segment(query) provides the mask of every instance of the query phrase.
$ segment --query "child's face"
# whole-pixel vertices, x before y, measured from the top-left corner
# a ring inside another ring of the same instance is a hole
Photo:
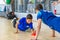
[[[26,21],[29,25],[32,21],[32,19],[26,19]]]

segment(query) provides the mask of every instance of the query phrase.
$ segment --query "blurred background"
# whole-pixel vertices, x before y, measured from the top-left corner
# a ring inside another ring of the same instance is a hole
[[[20,14],[19,13],[23,13],[27,14],[28,13],[35,14],[35,6],[38,4],[42,4],[45,10],[48,10],[53,12],[54,13],[56,9],[56,14],[60,15],[60,1],[58,0],[13,0],[13,3],[11,4],[12,6],[12,10],[16,13],[17,13],[16,15]],[[0,2],[0,16],[4,16],[5,13],[3,13],[7,10],[5,10],[6,6],[5,2],[2,0]],[[1,14],[1,12],[2,12],[2,13]]]
[[[60,0],[13,0],[12,4],[11,2],[11,7],[13,8],[11,8],[14,13],[17,17],[17,18],[21,19],[20,18],[24,17],[28,14],[32,14],[33,16],[33,20],[36,20],[32,22],[34,23],[34,27],[35,28],[37,24],[36,25],[37,21],[36,23],[37,18],[37,14],[35,12],[35,8],[37,4],[42,4],[43,6],[44,11],[45,10],[52,11],[54,13],[52,14],[56,14],[55,15],[60,17]],[[22,32],[21,32],[17,34],[13,33],[15,32],[15,28],[13,28],[11,21],[12,20],[9,20],[5,17],[7,16],[6,13],[7,9],[6,11],[6,2],[5,4],[4,0],[0,0],[0,40],[30,40],[31,37],[29,36],[31,36],[30,33],[31,32],[24,32],[26,33]],[[50,28],[46,25],[42,23],[42,28],[39,38],[39,40],[60,40],[60,35],[57,31],[56,33],[56,37],[55,38],[51,37],[51,35],[52,33]],[[43,29],[44,29],[44,30],[43,31]]]

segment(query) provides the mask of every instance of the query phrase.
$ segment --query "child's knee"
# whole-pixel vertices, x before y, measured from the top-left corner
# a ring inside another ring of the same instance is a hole
[[[12,21],[13,25],[14,29],[16,26],[17,20],[15,19],[13,19],[13,23]]]

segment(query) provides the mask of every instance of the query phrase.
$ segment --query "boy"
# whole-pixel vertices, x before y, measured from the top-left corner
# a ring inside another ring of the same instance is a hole
[[[17,19],[16,15],[12,12],[11,11],[8,15],[7,13],[7,18],[10,19],[16,18]]]
[[[18,33],[18,28],[20,31],[24,31],[23,32],[30,28],[32,32],[34,32],[32,20],[33,18],[31,14],[28,14],[27,16],[20,19],[19,22],[16,23],[16,33]]]
[[[56,17],[53,13],[49,11],[43,10],[43,6],[40,4],[39,3],[36,7],[36,13],[38,13],[37,16],[37,21],[38,25],[37,26],[36,35],[34,39],[35,40],[37,40],[39,33],[39,32],[41,28],[41,23],[43,20],[43,24],[44,23],[50,27],[53,31],[53,32],[52,36],[55,37],[55,31],[59,32],[60,34],[60,17]]]

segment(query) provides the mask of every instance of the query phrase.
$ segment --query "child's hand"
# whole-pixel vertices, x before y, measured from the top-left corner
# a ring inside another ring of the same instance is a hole
[[[52,35],[52,37],[57,37],[54,35]]]
[[[35,36],[36,36],[36,31],[35,31],[30,35]]]
[[[30,40],[37,40],[36,35],[36,31],[33,31],[31,35],[32,37],[32,39]]]

